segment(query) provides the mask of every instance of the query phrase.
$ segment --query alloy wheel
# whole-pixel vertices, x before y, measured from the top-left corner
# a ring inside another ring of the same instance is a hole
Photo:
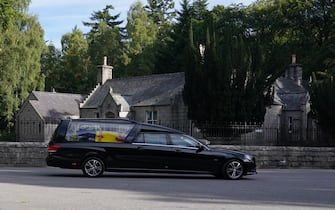
[[[236,180],[236,179],[240,179],[243,175],[244,169],[242,163],[238,160],[231,160],[225,164],[224,170],[224,174],[226,178]]]
[[[89,158],[84,162],[82,170],[85,175],[91,177],[97,177],[102,175],[104,171],[104,163],[99,158],[91,157],[93,158]]]

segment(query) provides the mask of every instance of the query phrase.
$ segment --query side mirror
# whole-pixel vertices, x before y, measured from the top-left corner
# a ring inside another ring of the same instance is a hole
[[[202,145],[199,145],[198,149],[195,151],[198,153],[204,150],[206,148]]]

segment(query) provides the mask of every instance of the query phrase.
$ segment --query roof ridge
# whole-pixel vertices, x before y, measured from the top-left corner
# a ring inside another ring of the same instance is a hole
[[[70,93],[56,92],[41,91],[31,91],[34,93],[50,94],[56,94],[61,95],[59,94],[66,95],[82,95],[84,94]]]
[[[174,75],[180,74],[184,74],[184,72],[174,72],[170,73],[156,74],[146,75],[136,76],[126,77],[118,78],[108,79],[109,81],[112,80],[123,80],[134,79],[143,78],[158,77],[166,75],[171,75],[176,74]]]

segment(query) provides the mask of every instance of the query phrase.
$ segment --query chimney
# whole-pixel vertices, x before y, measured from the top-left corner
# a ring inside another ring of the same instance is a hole
[[[112,79],[112,73],[113,67],[107,65],[107,58],[105,55],[104,58],[103,65],[101,65],[97,66],[97,83],[103,85],[107,80]]]
[[[296,84],[300,86],[301,85],[302,77],[302,72],[303,70],[302,65],[298,64],[297,63],[297,59],[295,54],[293,54],[291,58],[291,62],[292,61],[285,73],[285,77],[294,81],[295,81]]]

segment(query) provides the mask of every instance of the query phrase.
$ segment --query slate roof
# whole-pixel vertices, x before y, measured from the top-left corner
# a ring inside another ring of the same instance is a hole
[[[71,116],[75,116],[79,117],[79,103],[84,100],[85,95],[75,94],[59,93],[49,92],[33,91],[29,101],[35,109],[39,114],[46,121],[55,121],[66,118]]]
[[[108,80],[102,85],[96,88],[96,90],[81,104],[81,108],[95,108],[101,106],[107,94],[113,93],[120,94],[130,106],[139,106],[162,105],[167,105],[171,103],[172,96],[182,91],[185,83],[184,73],[170,73],[168,74],[160,74],[127,78],[113,79]]]
[[[283,105],[283,110],[289,110],[293,111],[297,110],[301,110],[301,105],[306,105],[309,99],[309,95],[307,90],[301,85],[296,84],[293,80],[287,78],[281,77],[276,80],[276,81],[274,85],[276,94],[275,97],[275,102],[279,104]]]

